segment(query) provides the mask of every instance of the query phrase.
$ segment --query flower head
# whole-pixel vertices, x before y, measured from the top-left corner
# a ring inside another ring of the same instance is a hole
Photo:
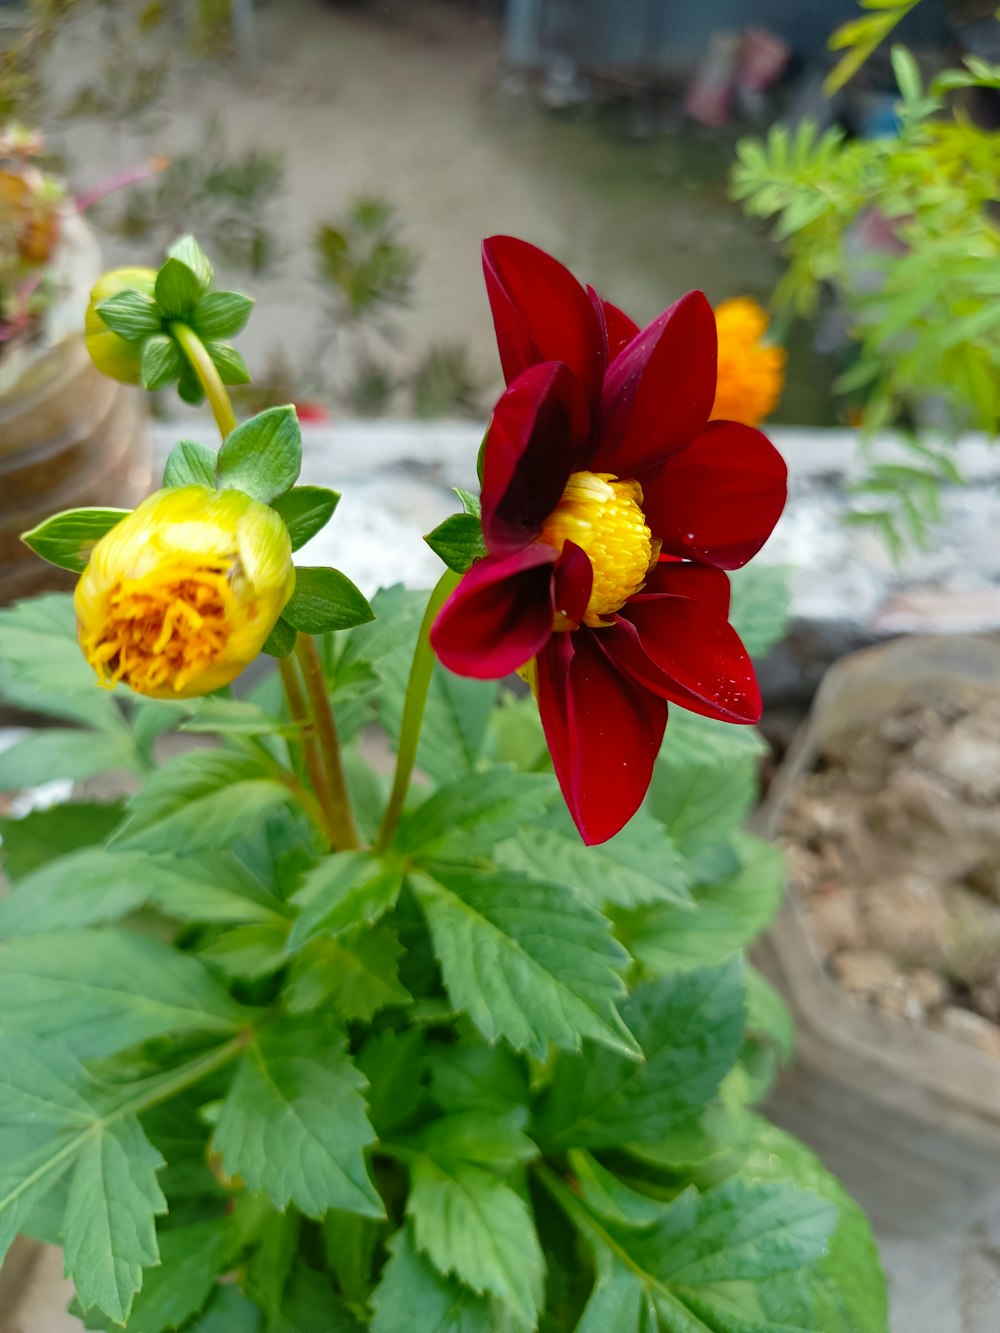
[[[718,374],[715,400],[711,415],[713,419],[733,420],[757,427],[771,414],[779,402],[784,384],[787,355],[784,348],[764,341],[768,325],[767,313],[750,297],[740,297],[722,302],[715,310],[718,339]]]
[[[732,421],[708,422],[716,393],[716,324],[702,293],[687,294],[643,330],[542,251],[514,238],[496,237],[484,244],[484,266],[507,388],[494,410],[484,452],[482,518],[487,555],[472,567],[442,609],[431,635],[441,662],[458,674],[491,679],[528,667],[562,793],[585,841],[596,844],[612,836],[632,817],[647,789],[672,702],[704,715],[740,723],[756,722],[762,706],[750,658],[729,622],[729,570],[745,564],[767,539],[784,506],[787,472],[780,456],[760,432]]]
[[[93,287],[85,319],[86,346],[91,359],[98,370],[109,377],[124,383],[138,385],[141,381],[141,345],[124,339],[106,325],[97,308],[100,302],[125,291],[137,290],[152,297],[157,275],[155,270],[136,267],[128,267],[109,271],[103,275]]]
[[[99,540],[78,583],[74,599],[82,652],[108,688],[122,680],[140,694],[161,698],[181,698],[210,692],[230,682],[258,655],[294,588],[290,538],[278,513],[238,490],[214,491],[195,485],[157,491]]]

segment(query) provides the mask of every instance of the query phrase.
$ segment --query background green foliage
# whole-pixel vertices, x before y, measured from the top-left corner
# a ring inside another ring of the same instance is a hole
[[[940,485],[958,480],[951,443],[960,431],[973,428],[995,435],[1000,413],[1000,233],[993,210],[1000,170],[1000,133],[976,126],[953,96],[965,88],[1000,88],[1000,70],[974,58],[924,84],[911,53],[896,46],[891,57],[900,94],[898,135],[848,140],[836,127],[821,133],[807,121],[792,132],[778,124],[763,141],[751,138],[740,143],[732,190],[751,216],[772,218],[789,266],[775,293],[776,303],[813,313],[823,288],[830,286],[846,307],[857,356],[837,387],[859,400],[865,473],[858,487],[854,521],[876,527],[896,551],[905,537],[923,542],[938,513]],[[912,4],[869,4],[880,12],[859,21],[851,66],[839,66],[835,77],[843,82],[881,38]],[[858,253],[856,228],[877,216],[883,220],[887,243],[882,253]],[[896,451],[876,452],[875,434],[893,427]],[[918,431],[929,403],[940,421],[936,431]]]

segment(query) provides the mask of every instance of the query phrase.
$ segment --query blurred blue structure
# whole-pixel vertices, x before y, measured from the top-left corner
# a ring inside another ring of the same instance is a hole
[[[638,79],[689,73],[706,49],[713,31],[761,27],[779,35],[799,57],[809,63],[825,60],[827,38],[839,24],[860,14],[856,0],[507,0],[506,57],[511,70],[546,70],[555,62],[570,62],[577,72]],[[915,44],[937,44],[947,39],[948,29],[940,0],[924,0],[898,30],[902,39]]]

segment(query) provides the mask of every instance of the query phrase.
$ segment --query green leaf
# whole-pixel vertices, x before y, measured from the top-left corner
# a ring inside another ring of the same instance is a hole
[[[294,405],[268,409],[236,427],[225,440],[218,454],[218,478],[220,487],[238,489],[265,503],[269,503],[295,485],[301,466],[301,433]]]
[[[235,1247],[233,1233],[227,1219],[220,1218],[164,1229],[159,1235],[160,1265],[146,1272],[142,1290],[137,1298],[127,1326],[128,1333],[160,1333],[188,1326],[187,1322],[205,1308],[216,1287],[217,1279],[232,1261]]]
[[[66,1273],[74,1282],[78,1300],[85,1309],[95,1305],[119,1324],[126,1322],[135,1296],[143,1281],[143,1269],[159,1262],[154,1215],[166,1212],[168,1206],[155,1176],[164,1163],[133,1116],[125,1116],[91,1134],[80,1150],[70,1184],[64,1224],[63,1247]]]
[[[110,835],[121,821],[123,808],[117,804],[106,805],[73,802],[34,812],[18,819],[0,819],[0,834],[3,868],[7,877],[16,883],[32,871],[67,852],[102,841]]]
[[[702,1196],[689,1189],[664,1208],[659,1221],[644,1228],[622,1228],[598,1218],[572,1195],[565,1205],[580,1231],[595,1250],[598,1263],[597,1281],[577,1333],[642,1333],[656,1328],[668,1333],[691,1333],[702,1329],[728,1333],[805,1333],[761,1314],[754,1285],[774,1275],[792,1272],[819,1259],[836,1220],[836,1210],[814,1195],[779,1185],[749,1185],[735,1179]]]
[[[101,319],[108,328],[128,342],[141,342],[151,335],[159,333],[162,327],[162,321],[156,302],[148,295],[135,289],[127,289],[99,302],[96,308]]]
[[[120,522],[131,511],[119,509],[99,508],[81,508],[56,514],[22,535],[21,540],[39,557],[58,567],[76,572],[82,572],[89,560],[94,546],[103,536]]]
[[[342,572],[326,567],[300,567],[296,568],[295,588],[282,614],[282,618],[300,632],[314,634],[349,629],[373,620],[374,614],[368,602],[354,584]]]
[[[43,784],[56,778],[64,778],[79,781],[105,772],[134,771],[138,768],[138,759],[128,732],[99,732],[53,728],[31,734],[0,753],[0,790],[10,791]]]
[[[684,862],[662,826],[641,809],[622,832],[599,847],[586,847],[565,811],[558,811],[551,828],[526,827],[495,850],[495,859],[502,865],[537,878],[565,884],[598,911],[610,906],[630,907],[667,901],[679,909],[692,906]]]
[[[178,729],[183,732],[249,736],[277,735],[296,736],[301,730],[300,724],[275,715],[249,700],[228,698],[216,695],[186,700],[181,706],[188,715]]]
[[[788,626],[790,602],[790,572],[786,567],[755,564],[730,574],[732,601],[730,619],[752,657],[762,657],[784,637]],[[745,730],[725,723],[720,725],[736,732]]]
[[[301,1233],[303,1220],[296,1210],[281,1211],[268,1207],[266,1214],[256,1220],[255,1230],[260,1242],[247,1262],[245,1288],[254,1301],[271,1315],[277,1313],[284,1303],[286,1290],[296,1264],[302,1241]],[[250,1196],[248,1203],[259,1211],[258,1199],[262,1196]]]
[[[69,930],[19,938],[4,945],[0,957],[0,1007],[6,1032],[59,1037],[81,1058],[108,1055],[158,1036],[186,1032],[227,1033],[237,1030],[245,1015],[197,960],[156,939],[106,929],[102,930]]]
[[[237,926],[221,935],[200,950],[201,956],[228,977],[243,980],[252,980],[272,975],[286,965],[287,926],[276,921],[267,921]]]
[[[640,1193],[625,1184],[587,1152],[579,1149],[571,1149],[567,1156],[577,1190],[585,1200],[590,1210],[603,1220],[624,1227],[644,1227],[659,1220],[663,1211],[663,1201]]]
[[[201,281],[187,264],[176,258],[168,258],[158,272],[155,287],[156,302],[162,316],[168,320],[183,319],[192,313],[204,291]]]
[[[529,775],[498,766],[476,775],[474,780],[460,779],[440,788],[402,820],[393,845],[401,855],[419,860],[461,860],[486,854],[497,843],[513,835],[542,812],[548,799],[554,795],[554,784],[547,775]]]
[[[205,342],[205,349],[210,359],[216,368],[224,385],[243,385],[251,382],[252,376],[242,355],[228,343],[210,340]]]
[[[739,829],[748,814],[756,795],[756,760],[751,756],[735,757],[724,766],[713,760],[705,763],[672,762],[668,738],[662,757],[656,762],[646,808],[663,823],[680,852],[689,858],[724,840]]]
[[[324,858],[304,879],[292,902],[300,911],[289,937],[288,947],[292,953],[318,935],[338,936],[348,933],[360,926],[370,926],[395,905],[402,883],[402,867],[370,852],[342,852]],[[0,925],[2,921],[3,905],[0,901]]]
[[[108,693],[94,689],[94,675],[78,647],[72,594],[58,593],[27,600],[0,611],[0,689],[7,700],[24,709],[76,720],[90,727],[97,725],[113,729],[120,725],[120,714],[115,700]]]
[[[425,1253],[441,1273],[452,1274],[475,1292],[496,1295],[527,1327],[534,1327],[543,1296],[544,1261],[531,1212],[521,1196],[491,1173],[473,1164],[456,1162],[446,1167],[427,1156],[419,1156],[411,1168],[411,1187],[406,1206],[417,1249]]]
[[[793,1137],[759,1119],[752,1148],[739,1174],[749,1181],[787,1181],[828,1201],[838,1209],[839,1218],[829,1244],[816,1266],[803,1277],[812,1292],[814,1303],[813,1327],[821,1327],[825,1333],[887,1333],[888,1317],[886,1283],[867,1217],[841,1185],[824,1169],[818,1159]]]
[[[773,1047],[779,1060],[784,1064],[791,1063],[795,1049],[795,1031],[794,1020],[786,1003],[774,986],[754,967],[745,964],[744,978],[748,1033],[752,1036],[766,1041]]]
[[[194,1318],[192,1322],[184,1326],[184,1333],[263,1333],[263,1315],[259,1307],[242,1294],[238,1286],[223,1283],[217,1289],[202,1313]]]
[[[227,1175],[241,1177],[250,1189],[265,1191],[279,1209],[293,1203],[305,1215],[319,1219],[330,1207],[381,1219],[385,1210],[368,1174],[363,1153],[375,1140],[361,1093],[366,1084],[347,1053],[343,1037],[325,1036],[315,1023],[288,1021],[258,1034],[242,1061],[232,1086],[222,1106],[213,1141]]]
[[[293,550],[298,550],[327,525],[332,517],[341,498],[340,492],[320,486],[304,485],[294,487],[275,499],[271,505],[284,520],[290,536]]]
[[[667,976],[657,983],[639,986],[622,1007],[623,1018],[637,1039],[644,1058],[639,1064],[611,1052],[586,1050],[579,1056],[559,1056],[551,1087],[539,1107],[537,1137],[550,1150],[577,1147],[601,1148],[661,1139],[708,1103],[738,1055],[743,1031],[743,992],[738,962],[727,967]]]
[[[370,1118],[380,1138],[386,1138],[411,1120],[420,1110],[424,1072],[424,1056],[425,1034],[420,1028],[397,1030],[390,1028],[370,1036],[360,1050],[357,1060],[358,1067],[369,1081],[368,1097]]]
[[[323,1241],[327,1262],[347,1300],[357,1306],[366,1306],[372,1285],[372,1269],[376,1250],[382,1231],[382,1224],[370,1218],[331,1209],[323,1219]]]
[[[432,674],[416,764],[439,783],[453,782],[459,774],[475,767],[487,735],[496,692],[496,683],[458,677],[436,665]],[[371,663],[384,684],[379,696],[379,721],[394,740],[399,734],[411,661],[428,595],[411,592],[398,585],[378,592],[373,600],[376,621],[351,633],[341,661],[345,667],[360,660]]]
[[[347,1309],[332,1288],[328,1275],[319,1273],[300,1264],[293,1276],[283,1308],[268,1324],[267,1333],[363,1333],[362,1326]]]
[[[424,538],[428,545],[451,570],[463,574],[479,559],[486,555],[481,520],[468,512],[449,516]]]
[[[321,1008],[346,1021],[354,1020],[369,1021],[381,1008],[411,1003],[411,995],[399,982],[398,966],[402,948],[394,931],[384,928],[360,931],[352,941],[330,938],[315,941],[293,961],[285,992],[286,1005],[292,1013],[304,1013]]]
[[[679,969],[721,964],[747,945],[769,924],[781,902],[784,890],[784,861],[781,852],[772,845],[744,834],[731,841],[739,861],[733,873],[694,887],[695,911],[680,911],[669,905],[655,906],[616,918],[618,936],[647,973],[656,976]]]
[[[152,856],[146,852],[84,848],[46,863],[24,877],[13,892],[0,900],[0,939],[102,924],[116,920],[151,902],[170,916],[184,920],[227,923],[271,920],[284,906],[264,889],[232,858],[213,856],[185,859]]]
[[[228,339],[240,333],[246,325],[255,303],[253,298],[231,291],[209,292],[198,301],[191,318],[191,324],[197,334],[204,340]]]
[[[423,1333],[497,1333],[492,1303],[443,1275],[418,1252],[408,1226],[398,1231],[388,1243],[389,1260],[383,1271],[381,1280],[372,1297],[375,1314],[371,1327],[372,1333],[401,1333],[405,1330],[419,1330]]]
[[[129,802],[129,818],[114,841],[114,846],[168,852],[182,846],[188,852],[229,846],[257,821],[291,799],[291,792],[265,772],[253,757],[223,751],[196,749],[177,756],[152,774],[143,790]]]
[[[277,658],[287,658],[294,650],[298,632],[284,617],[279,617],[262,647],[262,652]]]
[[[451,1111],[489,1111],[495,1114],[527,1106],[529,1098],[528,1083],[524,1061],[503,1046],[490,1047],[478,1042],[474,1044],[457,1044],[435,1047],[430,1054],[431,1090],[439,1105]]]
[[[213,280],[213,267],[193,235],[188,234],[179,238],[168,250],[168,256],[186,266],[196,280],[201,293],[207,292]]]
[[[495,1107],[485,1110],[456,1110],[431,1121],[414,1137],[414,1142],[437,1162],[447,1165],[453,1162],[469,1162],[486,1167],[500,1174],[508,1174],[519,1165],[538,1157],[538,1148],[524,1131],[528,1118],[527,1106],[519,1106],[500,1113]]]
[[[196,484],[214,490],[216,486],[217,454],[215,450],[194,441],[181,440],[171,451],[167,459],[164,472],[163,483],[165,487],[176,487]]]
[[[464,866],[435,865],[413,874],[411,883],[426,916],[447,990],[454,1004],[466,1011],[488,1042],[503,1036],[512,1046],[543,1057],[549,1043],[575,1050],[583,1037],[631,1056],[636,1050],[633,1040],[614,1005],[625,988],[618,974],[623,958],[603,919],[562,886],[525,879],[512,872],[491,873]]]
[[[167,334],[155,334],[145,340],[142,347],[140,371],[143,387],[150,391],[155,391],[178,379],[185,365],[183,355],[173,338]]]

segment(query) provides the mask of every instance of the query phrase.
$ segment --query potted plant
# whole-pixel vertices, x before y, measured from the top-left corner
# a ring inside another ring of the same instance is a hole
[[[887,1333],[884,1283],[864,1215],[807,1151],[754,1110],[789,1039],[782,1003],[742,955],[782,892],[781,857],[740,828],[754,789],[760,699],[749,655],[730,619],[730,578],[764,542],[785,501],[785,465],[757,429],[709,418],[715,397],[715,318],[700,292],[682,298],[643,331],[533,245],[497,236],[483,250],[505,379],[482,450],[482,490],[427,538],[446,566],[430,598],[392,587],[369,603],[341,571],[293,565],[293,552],[335,515],[336,493],[298,481],[302,447],[294,409],[277,407],[237,424],[222,380],[250,302],[212,287],[212,267],[190,237],[180,241],[152,281],[99,301],[95,313],[140,360],[145,383],[205,391],[222,447],[181,440],[168,459],[163,488],[132,512],[81,510],[54,517],[24,537],[35,552],[79,575],[74,601],[59,594],[0,613],[0,652],[12,687],[77,724],[27,739],[5,756],[5,778],[132,769],[140,789],[123,803],[71,805],[1,824],[11,892],[0,904],[0,1243],[20,1232],[60,1244],[86,1328],[421,1333],[437,1330],[722,1330]],[[366,723],[382,728],[396,751],[391,776],[372,770],[357,741]],[[176,729],[217,739],[157,761],[156,738]],[[246,694],[226,688],[262,650],[278,667]],[[755,601],[737,580],[743,633],[760,641]],[[517,670],[531,688],[497,687]]]
[[[67,586],[66,578],[30,559],[19,537],[26,521],[32,526],[59,509],[103,502],[133,504],[145,493],[151,480],[145,406],[140,396],[97,373],[85,349],[82,323],[90,290],[100,271],[100,249],[61,179],[43,171],[37,161],[44,148],[40,135],[12,125],[0,137],[0,603],[50,587]]]

